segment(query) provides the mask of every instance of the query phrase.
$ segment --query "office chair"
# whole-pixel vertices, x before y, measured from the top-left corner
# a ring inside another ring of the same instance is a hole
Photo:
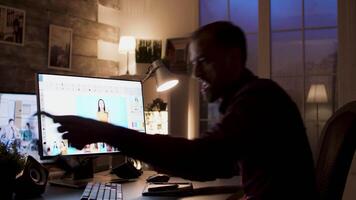
[[[316,167],[316,174],[317,186],[321,200],[342,200],[343,194],[347,179],[348,174],[356,148],[356,101],[352,101],[342,107],[333,114],[327,122],[322,132],[322,139],[319,148],[319,155]]]

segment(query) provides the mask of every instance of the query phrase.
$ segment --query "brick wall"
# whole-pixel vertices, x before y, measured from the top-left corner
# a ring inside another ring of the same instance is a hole
[[[115,43],[118,43],[119,35],[119,28],[101,23],[98,23],[98,0],[0,0],[0,5],[2,5],[25,10],[26,16],[24,46],[19,46],[0,43],[0,91],[7,92],[35,92],[35,72],[43,72],[67,74],[73,74],[106,77],[111,76],[116,74],[118,69],[118,63],[113,61],[101,60],[97,58],[97,41],[102,40]],[[48,50],[49,28],[50,24],[57,25],[73,29],[72,58],[71,71],[66,71],[48,68]]]

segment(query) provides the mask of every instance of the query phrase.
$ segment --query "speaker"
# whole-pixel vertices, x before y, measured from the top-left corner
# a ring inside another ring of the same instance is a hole
[[[26,159],[25,165],[23,171],[18,174],[16,178],[15,187],[16,198],[17,197],[32,197],[41,195],[45,191],[49,173],[47,169],[35,159],[31,156],[29,155]]]
[[[112,169],[112,172],[118,176],[118,177],[126,179],[135,179],[137,178],[143,173],[142,170],[141,162],[140,161],[129,158],[128,157],[127,161],[120,165]]]

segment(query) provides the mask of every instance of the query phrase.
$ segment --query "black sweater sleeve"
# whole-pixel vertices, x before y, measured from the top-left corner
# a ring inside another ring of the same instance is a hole
[[[149,135],[121,127],[115,127],[110,136],[111,140],[106,142],[116,147],[126,155],[141,160],[167,172],[174,175],[193,180],[212,180],[216,178],[227,178],[238,174],[237,159],[238,161],[251,144],[250,140],[254,134],[251,126],[255,126],[253,118],[257,116],[255,113],[249,113],[248,105],[251,99],[243,97],[232,105],[222,117],[221,121],[214,126],[204,137],[192,140],[164,135]]]
[[[220,121],[207,133],[205,137],[191,140],[163,135],[148,135],[132,130],[121,127],[115,127],[110,136],[111,140],[106,142],[120,149],[123,153],[129,156],[143,161],[170,173],[170,174],[193,180],[212,180],[216,178],[225,178],[237,175],[238,171],[238,160],[244,159],[248,156],[257,156],[261,155],[260,150],[266,145],[264,141],[269,140],[270,136],[261,134],[271,127],[271,115],[269,101],[271,94],[252,87],[245,90],[237,95],[229,104]]]
[[[114,140],[106,141],[110,144],[118,148],[126,155],[143,161],[161,169],[173,175],[182,177],[187,179],[204,181],[209,180],[213,180],[216,178],[225,178],[233,176],[236,171],[235,165],[231,150],[230,140],[218,134],[215,134],[207,137],[191,140],[163,135],[148,135],[132,130],[120,127],[115,127],[116,130],[112,132]]]

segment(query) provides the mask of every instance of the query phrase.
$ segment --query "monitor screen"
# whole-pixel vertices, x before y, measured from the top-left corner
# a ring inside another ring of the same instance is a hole
[[[135,81],[111,79],[49,74],[40,74],[37,74],[37,86],[39,110],[48,112],[54,115],[75,115],[106,122],[142,132],[145,132],[142,85],[140,81]],[[118,149],[104,143],[87,144],[81,151],[75,148],[66,140],[62,140],[62,135],[56,131],[59,124],[55,124],[51,119],[41,115],[40,120],[40,127],[41,157],[49,157],[59,155],[86,155],[118,152]],[[84,137],[86,133],[82,133]]]
[[[38,121],[37,117],[32,117],[37,111],[36,94],[5,93],[0,93],[0,141],[10,147],[14,143],[19,152],[23,155],[31,155],[40,162],[40,159],[38,149]]]

